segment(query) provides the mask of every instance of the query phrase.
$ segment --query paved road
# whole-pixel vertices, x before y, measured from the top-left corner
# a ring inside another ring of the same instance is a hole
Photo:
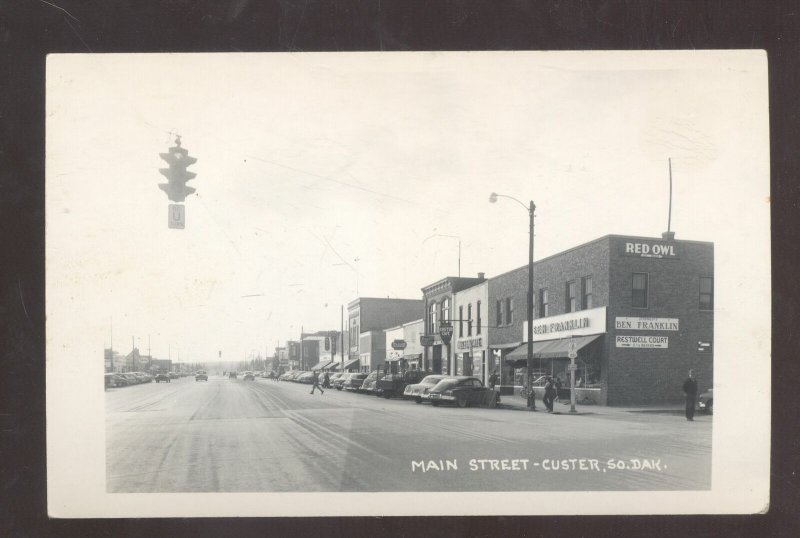
[[[108,390],[106,394],[107,490],[111,492],[379,491],[676,490],[709,489],[711,473],[711,418],[702,416],[692,423],[677,415],[616,412],[575,415],[495,409],[435,407],[326,389],[325,395],[310,395],[308,385],[258,379],[254,382],[211,376],[208,382],[196,382],[191,378]]]

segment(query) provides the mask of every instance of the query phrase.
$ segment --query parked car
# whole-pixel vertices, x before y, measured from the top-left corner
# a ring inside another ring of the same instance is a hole
[[[117,386],[115,378],[115,374],[111,373],[106,373],[104,376],[104,384],[105,388],[113,388]]]
[[[203,380],[207,382],[208,380],[208,376],[205,370],[198,370],[195,374],[195,379],[196,381]]]
[[[370,394],[376,394],[378,370],[373,370],[375,371],[370,372],[364,380],[359,390],[359,392]]]
[[[343,383],[342,388],[349,391],[359,391],[365,379],[367,378],[368,374],[364,373],[351,373],[347,378],[345,382]]]
[[[331,373],[329,376],[329,384],[330,388],[335,386],[335,381],[345,375],[346,374],[339,372],[341,373]]]
[[[255,380],[255,376],[253,373],[253,372],[248,371],[243,373],[243,380],[246,381],[251,380],[249,381],[253,381]]]
[[[351,373],[346,372],[341,374],[341,375],[331,382],[333,388],[341,391],[343,388],[344,383],[345,383],[351,374]]]
[[[176,372],[169,372],[168,375],[171,379],[179,379],[180,377],[180,375]]]
[[[433,406],[437,406],[442,403],[452,403],[462,408],[475,404],[485,407],[495,408],[500,399],[498,392],[485,386],[479,379],[467,376],[452,376],[444,379],[431,389],[423,400],[429,400]]]
[[[136,376],[131,373],[125,373],[121,374],[118,374],[124,377],[128,382],[128,385],[132,385],[139,384],[139,380]]]
[[[160,373],[156,375],[155,379],[156,383],[165,382],[171,382],[171,378],[168,374],[164,373]]]
[[[428,375],[422,379],[419,383],[407,385],[406,386],[403,393],[403,399],[412,399],[418,404],[422,403],[423,396],[425,395],[445,377],[444,375]]]
[[[300,383],[305,384],[313,384],[316,374],[311,372],[303,372],[297,376],[294,380]]]
[[[707,414],[713,414],[713,388],[711,388],[698,396],[697,405],[698,409],[699,409]]]
[[[123,387],[127,386],[131,384],[128,379],[121,374],[116,373],[111,374],[113,377],[115,387]]]
[[[414,369],[409,370],[399,367],[399,361],[387,361],[379,373],[374,393],[388,399],[397,396],[403,396],[406,386],[418,383],[430,373],[422,370]]]

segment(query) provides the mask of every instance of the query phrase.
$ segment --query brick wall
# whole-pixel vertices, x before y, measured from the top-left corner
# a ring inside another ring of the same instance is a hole
[[[699,280],[701,276],[713,276],[713,243],[673,241],[678,250],[678,259],[641,258],[623,255],[624,244],[629,238],[613,237],[610,251],[611,267],[611,300],[608,310],[609,331],[605,344],[608,363],[604,377],[607,388],[607,404],[612,405],[624,405],[679,402],[683,400],[682,385],[690,368],[694,369],[701,392],[713,386],[713,353],[701,353],[696,350],[698,341],[713,341],[713,311],[701,311],[699,307]],[[615,318],[620,317],[675,318],[679,319],[679,331],[628,330],[615,329]],[[616,335],[652,335],[668,337],[668,347],[663,349],[616,348]],[[632,272],[644,272],[649,274],[649,290],[648,305],[646,309],[632,308]],[[659,242],[652,238],[647,241]]]

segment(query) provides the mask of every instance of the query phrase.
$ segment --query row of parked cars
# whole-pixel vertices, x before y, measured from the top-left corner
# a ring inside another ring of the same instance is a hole
[[[173,372],[157,374],[154,376],[144,372],[129,372],[125,373],[107,373],[104,375],[105,383],[105,388],[109,388],[124,387],[137,384],[145,383],[149,383],[153,381],[160,382],[169,382],[173,379],[186,376],[187,374]]]
[[[450,376],[417,371],[412,375],[385,376],[376,370],[370,373],[329,373],[330,386],[335,389],[390,398],[397,395],[420,404],[427,401],[434,406],[442,404],[451,404],[462,408],[471,405],[493,408],[501,402],[499,392],[484,385],[481,380],[468,376]],[[309,384],[313,383],[314,372],[293,371],[280,376],[281,380]]]

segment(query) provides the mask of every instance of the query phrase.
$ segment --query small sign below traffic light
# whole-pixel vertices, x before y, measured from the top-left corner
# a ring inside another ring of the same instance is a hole
[[[168,227],[175,229],[185,229],[185,208],[183,205],[175,204],[169,204],[168,209]]]

